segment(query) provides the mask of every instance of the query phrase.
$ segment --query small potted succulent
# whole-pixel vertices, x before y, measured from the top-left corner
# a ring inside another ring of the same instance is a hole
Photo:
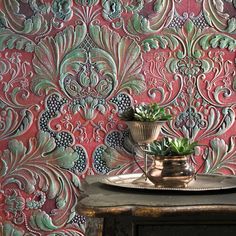
[[[132,137],[135,142],[139,144],[148,144],[156,140],[160,132],[162,125],[167,121],[172,119],[171,115],[166,113],[163,107],[161,107],[156,103],[152,103],[150,104],[140,104],[136,106],[132,107],[131,107],[125,111],[120,115],[120,118],[126,122],[130,130],[131,134]]]
[[[174,138],[174,139],[166,137],[160,140],[157,140],[150,144],[149,154],[152,155],[153,162],[146,174],[147,178],[157,186],[166,187],[186,187],[189,182],[194,179],[195,171],[191,165],[189,161],[189,156],[194,153],[195,148],[199,144],[196,142],[190,142],[190,140],[186,138]]]

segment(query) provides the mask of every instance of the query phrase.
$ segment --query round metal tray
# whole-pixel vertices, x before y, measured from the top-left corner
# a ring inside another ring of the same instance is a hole
[[[125,175],[109,176],[105,176],[99,181],[104,184],[114,186],[126,188],[137,189],[159,190],[163,190],[186,191],[199,191],[220,190],[236,188],[236,176],[219,175],[197,174],[196,179],[190,182],[187,187],[180,188],[164,187],[155,187],[155,185],[148,180],[145,180],[145,177],[141,174],[123,174]]]

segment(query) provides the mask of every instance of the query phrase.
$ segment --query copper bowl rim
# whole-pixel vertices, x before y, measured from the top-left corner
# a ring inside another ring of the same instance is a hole
[[[181,160],[185,160],[189,159],[191,154],[185,154],[187,155],[182,155],[166,156],[154,155],[153,156],[152,155],[153,159],[158,160],[167,160],[169,161],[174,160],[172,161]]]

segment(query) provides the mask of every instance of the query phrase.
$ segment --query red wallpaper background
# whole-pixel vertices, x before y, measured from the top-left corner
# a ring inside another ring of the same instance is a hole
[[[157,0],[153,1],[89,0],[52,0],[1,0],[0,5],[0,235],[83,235],[84,217],[76,214],[75,207],[81,196],[80,179],[87,175],[129,173],[139,170],[130,155],[124,155],[125,141],[128,135],[127,127],[119,118],[119,114],[131,105],[143,102],[157,102],[175,117],[163,127],[161,136],[186,137],[206,145],[198,148],[192,158],[193,165],[198,168],[207,157],[206,163],[200,172],[215,174],[235,174],[236,168],[235,125],[236,85],[235,54],[236,44],[236,2],[219,0]],[[103,155],[110,152],[113,154],[112,169],[106,164]]]

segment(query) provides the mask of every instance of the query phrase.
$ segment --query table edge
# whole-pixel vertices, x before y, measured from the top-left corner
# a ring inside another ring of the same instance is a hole
[[[109,207],[110,206],[98,207],[92,207],[86,206],[81,203],[78,203],[77,208],[77,213],[89,217],[97,217],[116,216],[121,215],[119,216],[124,216],[147,217],[156,218],[164,216],[174,216],[182,214],[190,215],[199,214],[220,214],[218,215],[225,214],[236,214],[236,205],[202,205],[170,206],[152,207],[146,206],[134,206],[130,205]]]

